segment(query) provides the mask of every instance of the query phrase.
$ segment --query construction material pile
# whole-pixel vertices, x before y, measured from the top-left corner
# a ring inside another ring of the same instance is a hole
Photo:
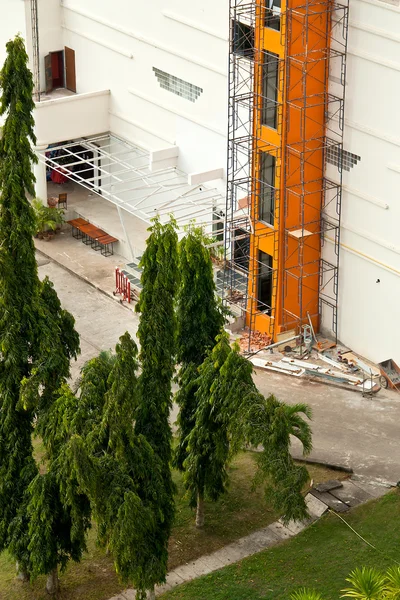
[[[245,331],[242,337],[240,338],[239,343],[241,353],[256,352],[263,349],[270,345],[272,341],[271,337],[267,334],[262,333],[258,331],[252,331],[250,337],[249,341],[249,332]]]

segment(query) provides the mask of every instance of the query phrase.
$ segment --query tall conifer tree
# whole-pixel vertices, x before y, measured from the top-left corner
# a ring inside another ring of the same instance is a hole
[[[19,402],[21,381],[30,375],[32,351],[40,335],[38,324],[40,312],[40,289],[33,240],[35,225],[34,214],[25,194],[34,195],[34,177],[31,164],[38,161],[31,147],[35,144],[32,95],[33,87],[32,76],[27,66],[28,59],[22,38],[18,37],[7,43],[7,57],[0,74],[0,115],[6,116],[0,143],[0,551],[8,546],[24,571],[29,570],[29,561],[25,494],[28,486],[38,471],[32,453],[32,410],[25,410]]]
[[[6,116],[0,143],[0,551],[7,548],[19,563],[20,571],[26,575],[37,570],[33,563],[41,553],[47,557],[52,553],[51,531],[66,524],[65,514],[60,507],[59,489],[48,478],[41,480],[33,455],[32,440],[34,414],[44,427],[45,415],[54,398],[55,389],[69,376],[69,360],[79,352],[79,339],[74,327],[74,318],[61,308],[57,295],[48,280],[39,282],[33,239],[35,228],[35,217],[26,194],[34,195],[34,177],[31,166],[37,159],[31,147],[35,144],[32,95],[33,87],[32,76],[27,65],[28,59],[22,38],[18,36],[7,44],[7,57],[0,74],[0,115]],[[51,501],[36,512],[40,517],[36,528],[32,529],[30,503],[34,497],[38,508],[41,499],[49,499],[49,490],[51,494]],[[53,521],[46,523],[46,532],[42,529],[40,519],[46,511]],[[58,559],[53,554],[51,563],[57,565]],[[32,545],[32,541],[36,546],[36,559]],[[39,572],[49,572],[42,567]]]
[[[174,513],[174,487],[171,474],[172,434],[169,419],[172,402],[172,393],[171,389],[175,366],[176,340],[176,320],[174,302],[177,285],[178,260],[176,224],[173,220],[163,226],[157,217],[153,223],[142,260],[142,290],[137,308],[140,313],[140,321],[137,335],[140,341],[140,358],[142,370],[139,381],[140,402],[136,412],[135,432],[144,436],[161,460],[165,493],[159,506],[163,519],[158,529],[159,540],[157,560],[164,563],[166,573],[168,553],[168,544]]]
[[[194,426],[197,405],[195,396],[197,388],[194,382],[198,375],[197,370],[205,359],[208,351],[212,349],[216,342],[216,337],[221,331],[224,324],[224,314],[221,303],[216,294],[210,251],[205,244],[205,238],[201,228],[192,227],[180,242],[179,247],[179,262],[180,282],[177,300],[177,361],[180,365],[180,371],[178,376],[179,388],[175,399],[180,408],[178,419],[179,431],[179,440],[175,455],[175,464],[181,471],[187,454],[188,437]]]

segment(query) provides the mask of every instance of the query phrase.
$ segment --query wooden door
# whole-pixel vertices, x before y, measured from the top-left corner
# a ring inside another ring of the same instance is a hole
[[[76,83],[75,60],[75,51],[65,46],[64,52],[65,56],[66,82],[66,88],[76,93]]]
[[[45,56],[45,77],[46,93],[51,92],[53,88],[52,66],[52,58],[50,53],[49,55]]]

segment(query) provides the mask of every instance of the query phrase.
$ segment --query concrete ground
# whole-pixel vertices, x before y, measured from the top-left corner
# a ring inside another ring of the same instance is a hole
[[[314,448],[310,458],[353,468],[354,472],[362,477],[391,482],[400,481],[400,446],[399,442],[400,402],[400,393],[383,389],[371,400],[362,397],[361,393],[319,383],[268,372],[256,371],[255,380],[261,392],[266,395],[273,393],[280,399],[289,403],[307,403],[313,410],[312,426]],[[119,337],[127,330],[134,336],[138,325],[138,315],[121,305],[112,297],[115,257],[104,258],[77,241],[67,236],[69,248],[77,247],[80,254],[83,272],[87,274],[87,279],[94,279],[95,284],[106,292],[110,297],[64,269],[53,261],[39,255],[39,272],[41,277],[48,275],[54,283],[64,307],[75,315],[77,329],[81,336],[82,353],[78,362],[73,367],[73,377],[77,375],[83,362],[103,349],[113,348]],[[52,242],[42,242],[44,249],[56,260],[63,260],[57,254],[63,243],[58,235]],[[90,252],[95,262],[89,269],[86,259]],[[101,266],[102,278],[96,271],[96,264]],[[299,455],[299,449],[295,445],[294,453]],[[177,412],[175,408],[172,420]]]

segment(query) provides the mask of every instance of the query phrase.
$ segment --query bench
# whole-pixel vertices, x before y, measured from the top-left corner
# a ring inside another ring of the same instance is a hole
[[[113,244],[119,240],[113,236],[107,235],[104,237],[100,237],[97,241],[101,248],[101,254],[104,256],[108,256],[113,255]]]
[[[81,227],[89,224],[90,223],[82,218],[72,219],[66,222],[71,225],[72,229],[72,236],[76,238],[77,239],[81,239],[83,238],[83,234],[81,230]]]
[[[108,234],[104,231],[90,223],[84,219],[79,218],[68,221],[72,228],[72,235],[77,239],[82,239],[83,244],[90,245],[96,251],[100,250],[102,255],[107,257],[113,255],[113,244],[118,241],[118,239]]]

